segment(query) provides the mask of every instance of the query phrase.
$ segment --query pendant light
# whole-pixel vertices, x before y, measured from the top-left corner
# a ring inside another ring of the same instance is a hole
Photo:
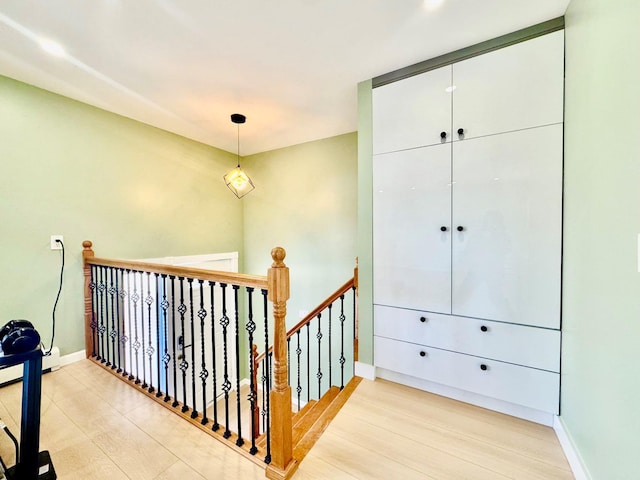
[[[240,154],[239,125],[246,122],[246,118],[243,114],[231,114],[231,121],[237,125],[237,160],[238,158],[237,166],[223,177],[226,185],[238,198],[241,198],[253,190],[255,187],[248,175],[244,172],[240,166]]]

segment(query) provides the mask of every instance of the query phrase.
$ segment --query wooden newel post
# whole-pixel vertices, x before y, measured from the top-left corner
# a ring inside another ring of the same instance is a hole
[[[94,352],[93,351],[93,335],[91,326],[93,314],[92,297],[92,292],[90,287],[91,281],[91,266],[87,263],[87,259],[94,257],[94,253],[92,249],[92,242],[87,240],[83,241],[83,250],[82,255],[83,259],[84,281],[84,313],[85,335],[85,350],[86,358],[90,358]]]
[[[266,477],[272,479],[282,479],[289,478],[297,468],[297,461],[293,459],[292,436],[292,412],[291,389],[287,380],[288,375],[286,331],[286,303],[290,296],[289,269],[283,262],[286,255],[285,249],[276,246],[271,252],[273,263],[268,272],[268,298],[273,304],[274,325],[273,342],[274,373],[273,371],[274,385],[270,393],[271,415],[271,463],[267,466]]]

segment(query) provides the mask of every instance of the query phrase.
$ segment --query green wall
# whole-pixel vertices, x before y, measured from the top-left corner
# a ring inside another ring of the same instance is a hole
[[[359,323],[359,361],[366,364],[373,365],[373,214],[373,171],[372,156],[373,152],[372,99],[372,81],[368,80],[358,84],[358,238],[359,280],[359,303],[358,307]]]
[[[637,411],[640,394],[639,354],[640,350],[640,274],[638,270],[638,235],[640,231],[640,110],[640,63],[636,48],[640,43],[640,2],[633,0],[572,0],[565,17],[566,29],[565,203],[563,277],[563,335],[561,419],[593,479],[608,480],[640,478],[637,456],[640,445],[640,416]]]
[[[270,252],[274,246],[283,246],[287,252],[285,262],[290,269],[291,297],[287,307],[287,325],[291,328],[300,318],[300,311],[310,311],[352,276],[356,258],[357,146],[357,134],[351,133],[339,136],[249,156],[243,159],[242,164],[256,185],[256,189],[245,198],[244,223],[245,269],[247,273],[264,275],[272,262]]]
[[[234,155],[181,137],[0,76],[0,225],[3,252],[0,256],[0,324],[12,318],[25,318],[33,321],[48,347],[51,337],[51,311],[57,290],[61,257],[60,252],[49,250],[50,234],[64,234],[66,257],[63,292],[57,309],[56,343],[64,355],[84,348],[81,246],[83,239],[93,240],[96,255],[115,258],[134,258],[232,251],[243,251],[242,201],[237,200],[223,184],[222,175],[236,164]]]

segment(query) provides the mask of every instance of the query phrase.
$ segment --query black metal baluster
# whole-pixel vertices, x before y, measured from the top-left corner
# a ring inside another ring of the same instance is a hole
[[[129,371],[128,380],[132,381],[135,377],[133,374],[133,361],[134,363],[133,354],[133,341],[131,341],[133,333],[132,328],[132,312],[131,305],[132,301],[131,278],[131,270],[126,268],[126,289],[128,293],[127,308],[128,317],[129,355]]]
[[[332,304],[329,304],[328,307],[329,312],[328,319],[328,367],[329,371],[328,382],[328,388],[331,388],[333,382],[332,375]]]
[[[152,358],[154,353],[154,349],[152,345],[152,325],[151,321],[152,305],[154,300],[151,294],[151,277],[150,272],[146,272],[147,274],[147,296],[145,300],[147,307],[148,345],[146,351],[149,361],[149,384],[147,385],[149,394],[150,393],[154,392],[153,381],[153,365]],[[145,386],[143,384],[143,389]]]
[[[248,333],[248,341],[250,356],[249,366],[250,388],[249,398],[251,415],[251,446],[249,453],[253,455],[257,454],[256,439],[256,429],[255,414],[257,407],[256,403],[257,399],[257,394],[254,375],[256,374],[255,370],[253,350],[253,334],[256,328],[256,325],[253,319],[253,303],[252,303],[254,288],[250,287],[246,287],[248,298],[248,320],[245,327]]]
[[[189,286],[189,298],[190,306],[189,304],[190,318],[191,352],[191,374],[192,396],[192,409],[191,418],[194,419],[198,416],[196,397],[195,370],[196,370],[195,357],[195,344],[194,319],[193,289],[193,281],[192,277],[187,279]]]
[[[297,346],[296,350],[297,360],[297,388],[296,386],[297,397],[298,413],[300,411],[301,395],[302,388],[301,383],[301,363],[300,365],[302,351],[300,347],[300,328],[296,332]]]
[[[140,384],[141,382],[139,371],[139,350],[142,344],[139,340],[138,333],[138,312],[137,303],[140,298],[137,289],[137,285],[136,278],[139,277],[138,272],[132,270],[133,280],[133,293],[131,299],[133,302],[133,313],[134,337],[135,337],[133,345],[134,350],[135,354],[135,363],[136,367],[135,384]]]
[[[267,412],[266,407],[266,398],[267,394],[266,379],[267,381],[266,372],[266,357],[261,360],[261,369],[262,373],[261,377],[262,389],[262,410],[261,414],[262,418],[262,431],[265,432],[266,430],[266,416]]]
[[[344,387],[344,365],[346,361],[344,354],[344,324],[346,318],[344,314],[344,295],[340,295],[340,316],[339,318],[341,326],[341,354],[340,358],[341,370],[341,382],[340,389],[342,390]]]
[[[271,447],[270,442],[271,438],[270,421],[270,384],[269,380],[270,376],[268,352],[269,352],[268,318],[268,302],[267,297],[268,291],[265,289],[261,289],[261,293],[263,297],[264,326],[265,346],[265,355],[266,353],[265,362],[265,379],[267,380],[266,405],[263,410],[266,420],[266,455],[264,460],[268,465],[271,461]]]
[[[145,311],[144,306],[146,299],[141,298],[144,294],[144,272],[139,272],[140,284],[140,293],[141,297],[140,306],[140,320],[141,342],[141,346],[140,350],[142,369],[142,388],[147,388],[148,386],[146,379],[145,350],[146,352],[145,329],[145,324],[144,315]]]
[[[181,350],[180,356],[181,360],[179,367],[182,372],[183,405],[181,410],[183,414],[188,411],[189,407],[187,406],[186,379],[186,370],[190,367],[185,356],[185,350],[184,327],[185,315],[187,308],[184,302],[184,277],[179,277],[180,287],[180,304],[178,308],[180,315],[180,324],[181,328],[180,335],[178,342],[179,347]]]
[[[97,324],[96,320],[97,316],[97,286],[95,282],[96,274],[96,266],[91,264],[90,269],[90,281],[89,288],[91,292],[91,299],[92,303],[91,307],[92,313],[92,317],[90,326],[92,331],[92,357],[97,357]]]
[[[168,312],[169,302],[167,299],[167,274],[161,274],[162,282],[162,286],[163,296],[161,304],[163,315],[163,325],[164,347],[164,352],[162,358],[164,369],[164,377],[165,391],[164,402],[168,401],[170,397],[169,392],[169,388],[168,365],[172,356],[168,352]]]
[[[207,408],[206,395],[206,381],[209,374],[206,367],[205,348],[205,320],[207,313],[204,307],[204,299],[203,280],[198,280],[199,284],[200,302],[200,307],[198,312],[198,316],[200,320],[201,353],[201,366],[200,377],[202,384],[202,409],[203,417],[200,424],[204,425],[208,423],[206,408]]]
[[[155,293],[156,320],[155,324],[156,330],[156,346],[155,350],[157,383],[156,382],[157,390],[155,395],[158,399],[162,396],[161,387],[161,369],[160,365],[161,359],[161,316],[164,323],[164,317],[163,304],[160,300],[160,273],[154,273],[156,286]]]
[[[126,344],[126,337],[124,329],[124,312],[123,310],[126,293],[124,289],[123,278],[123,268],[116,269],[116,281],[117,299],[116,312],[117,322],[118,344],[118,366],[117,373],[120,373],[126,376],[126,372],[125,370],[126,364],[122,354]]]
[[[306,374],[307,380],[307,404],[310,400],[310,376],[311,378],[310,369],[310,326],[311,320],[306,325],[306,337],[307,343],[306,347],[307,355],[307,370]]]
[[[290,337],[287,337],[286,342],[287,340],[287,385],[291,385],[290,377],[291,371],[290,347]]]
[[[318,370],[316,375],[318,380],[318,399],[320,399],[322,395],[321,385],[321,381],[323,376],[322,370],[321,355],[321,340],[323,336],[321,329],[321,313],[317,314],[318,326],[316,337],[318,341]]]
[[[111,342],[111,346],[107,348],[107,353],[108,359],[106,365],[114,369],[116,368],[115,361],[115,353],[117,333],[115,327],[115,320],[114,316],[115,312],[116,294],[117,293],[114,284],[114,268],[110,266],[108,270],[109,286],[108,292],[109,294],[108,300],[109,310],[109,314],[107,320],[107,325],[109,329],[109,318],[110,320],[110,324],[109,337]]]
[[[225,431],[223,435],[224,438],[228,438],[232,435],[229,429],[229,392],[231,388],[231,384],[228,377],[228,355],[227,332],[227,328],[230,322],[226,312],[226,290],[227,284],[221,283],[220,285],[222,289],[222,318],[220,319],[220,323],[223,328],[223,363],[224,381],[222,387],[224,393],[225,415]]]
[[[212,353],[212,377],[213,387],[212,385],[213,413],[214,416],[213,421],[212,430],[216,432],[219,428],[217,405],[217,370],[218,366],[216,360],[216,346],[215,323],[215,311],[214,292],[215,282],[209,281],[211,312],[211,331]]]
[[[356,287],[355,284],[352,288],[352,300],[353,298],[352,307],[352,343],[351,348],[353,349],[352,362],[352,375],[356,374],[355,373],[355,344],[357,332],[356,332],[357,294]]]
[[[171,298],[172,338],[172,351],[171,358],[172,356],[173,386],[173,398],[172,407],[174,408],[179,405],[178,399],[177,384],[177,355],[176,350],[178,343],[175,320],[175,276],[171,275],[169,277],[171,281]],[[168,394],[164,401],[170,400]]]
[[[236,370],[235,368],[236,376],[236,401],[238,436],[236,443],[237,446],[241,446],[245,443],[242,437],[241,420],[240,384],[240,354],[239,331],[239,299],[238,295],[239,289],[239,285],[233,285],[232,287],[234,291],[234,306],[235,328],[235,352]]]
[[[104,354],[104,334],[106,330],[104,323],[105,308],[104,303],[104,295],[106,287],[104,276],[105,275],[104,270],[105,267],[99,266],[99,282],[98,289],[100,301],[100,316],[99,337],[99,345],[100,355],[99,360],[103,363],[105,363]]]

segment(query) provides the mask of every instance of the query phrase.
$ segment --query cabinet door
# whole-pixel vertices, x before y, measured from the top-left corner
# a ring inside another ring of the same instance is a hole
[[[563,32],[559,31],[454,64],[453,69],[453,82],[456,88],[453,94],[453,132],[463,127],[465,139],[475,138],[480,136],[563,122],[564,41]],[[454,139],[462,138],[455,132]]]
[[[450,312],[451,278],[450,274],[451,236],[450,225],[451,187],[450,183],[451,155],[450,143],[383,155],[374,156],[373,191],[373,248],[374,270],[374,303],[446,313]]]
[[[451,66],[447,66],[376,88],[372,92],[373,124],[373,152],[377,154],[442,143],[440,132],[447,132],[446,142],[450,140],[451,116],[451,95],[447,90],[451,83]]]
[[[453,314],[559,329],[560,300],[562,175],[562,124],[536,128],[453,143],[453,173],[452,310]]]

